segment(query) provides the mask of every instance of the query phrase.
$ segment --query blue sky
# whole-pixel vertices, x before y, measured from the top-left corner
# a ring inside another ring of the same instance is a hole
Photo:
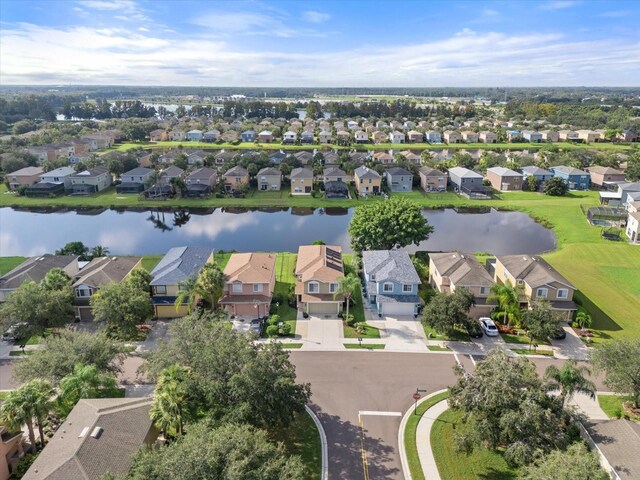
[[[79,0],[56,1],[1,0],[0,5],[0,84],[85,84],[235,86],[424,86],[640,86],[640,1],[557,0],[545,1],[337,1],[209,1]]]

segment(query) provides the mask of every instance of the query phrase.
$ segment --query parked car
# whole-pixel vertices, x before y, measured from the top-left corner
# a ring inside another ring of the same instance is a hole
[[[20,338],[26,337],[26,331],[29,325],[25,322],[22,322],[11,325],[2,335],[2,341],[13,342]]]
[[[258,336],[261,336],[267,319],[267,317],[262,317],[254,319],[251,320],[249,325],[251,330],[255,332]]]
[[[469,322],[467,326],[466,325],[466,330],[470,338],[475,338],[475,339],[483,337],[483,331],[479,324],[474,322]]]
[[[483,317],[479,319],[480,326],[486,335],[489,336],[495,337],[499,336],[499,331],[493,320],[487,317]]]
[[[550,337],[554,340],[562,340],[566,338],[566,331],[561,327],[559,327],[555,334]]]

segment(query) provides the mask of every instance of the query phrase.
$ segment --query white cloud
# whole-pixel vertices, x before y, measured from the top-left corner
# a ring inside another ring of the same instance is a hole
[[[627,10],[618,10],[616,11],[612,11],[604,12],[598,15],[598,17],[611,18],[620,18],[632,15],[634,14],[631,11]]]
[[[86,9],[112,13],[121,13],[117,15],[113,17],[123,21],[134,21],[147,22],[151,20],[146,14],[145,10],[132,0],[78,0],[77,3]]]
[[[308,22],[313,23],[322,23],[329,20],[331,17],[331,15],[322,12],[314,11],[306,11],[302,13],[302,18]]]
[[[578,5],[580,2],[576,0],[553,0],[555,1],[550,1],[542,5],[541,8],[544,10],[560,10],[569,8]]]

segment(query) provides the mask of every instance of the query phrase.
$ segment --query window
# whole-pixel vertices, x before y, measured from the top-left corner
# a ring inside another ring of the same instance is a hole
[[[258,293],[263,291],[263,285],[261,284],[253,284],[253,291],[254,293]]]
[[[568,298],[568,289],[558,289],[557,294],[557,298],[560,298],[564,299]]]
[[[518,285],[524,285],[524,281],[522,279],[518,279],[517,282]]]
[[[339,285],[336,283],[331,283],[329,289],[330,293],[335,293],[338,289]]]
[[[538,288],[536,292],[536,297],[541,298],[547,298],[548,293],[548,289],[546,288]]]
[[[241,179],[242,181],[241,177],[236,177],[236,183],[241,183]]]
[[[383,286],[383,292],[393,292],[393,284],[391,283],[384,283]]]
[[[411,284],[403,284],[402,289],[403,292],[405,293],[409,293],[413,292],[413,285]]]
[[[235,293],[242,293],[243,288],[242,287],[242,283],[233,283],[232,286],[232,291]]]
[[[486,295],[488,292],[488,288],[486,287],[480,287],[480,295]]]
[[[166,286],[155,286],[155,293],[158,294],[166,294]]]
[[[92,289],[80,288],[76,290],[76,296],[79,297],[83,298],[90,297],[92,294]]]
[[[308,285],[308,292],[311,293],[318,293],[319,291],[319,284],[316,282],[309,282]]]

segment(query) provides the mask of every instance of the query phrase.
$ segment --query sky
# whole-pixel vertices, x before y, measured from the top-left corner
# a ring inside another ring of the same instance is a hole
[[[250,1],[74,0],[0,0],[0,84],[83,85],[131,85],[327,87],[640,86],[640,0],[442,1],[396,0]]]

